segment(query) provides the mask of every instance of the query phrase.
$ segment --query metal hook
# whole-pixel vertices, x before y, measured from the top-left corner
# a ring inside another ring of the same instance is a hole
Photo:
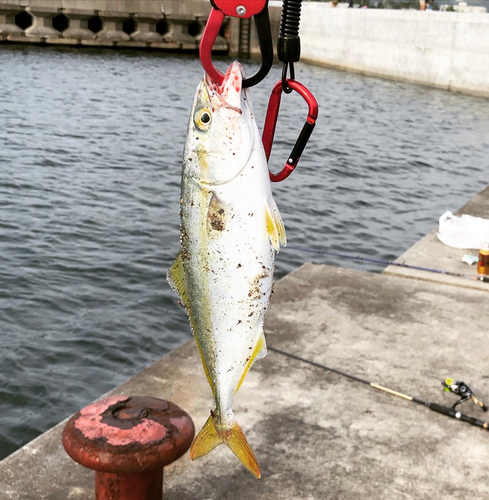
[[[286,82],[287,87],[297,92],[304,98],[308,105],[308,115],[303,127],[291,153],[285,164],[284,168],[277,174],[270,173],[270,178],[272,182],[278,182],[284,180],[290,175],[297,165],[301,155],[314,129],[318,113],[318,105],[316,100],[312,93],[302,84],[294,80],[287,79]],[[262,140],[267,160],[269,159],[273,143],[283,88],[283,83],[281,79],[275,86],[272,92],[269,103],[262,136]]]
[[[214,65],[212,61],[212,48],[222,25],[225,16],[244,18],[254,17],[259,43],[262,60],[260,68],[255,75],[244,79],[242,84],[244,88],[253,86],[260,82],[268,75],[273,63],[273,46],[268,8],[268,0],[212,0],[212,8],[201,39],[199,51],[201,62],[207,74],[216,82],[220,85],[224,82],[224,76]]]
[[[293,89],[287,86],[287,72],[290,67],[290,80],[295,80],[295,72],[294,63],[292,62],[286,62],[283,64],[282,73],[282,89],[286,94],[290,94],[293,90]]]

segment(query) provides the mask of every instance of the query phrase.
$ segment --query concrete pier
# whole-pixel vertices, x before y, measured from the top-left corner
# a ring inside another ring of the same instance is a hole
[[[477,265],[469,266],[461,261],[464,254],[477,255],[479,251],[452,248],[443,244],[437,237],[438,228],[434,228],[431,232],[395,260],[400,263],[405,262],[411,265],[450,271],[475,277],[477,276]],[[464,278],[436,273],[393,266],[389,266],[384,270],[385,274],[429,281],[463,287],[477,289],[489,293],[489,284]],[[454,213],[459,216],[465,214],[489,219],[489,186],[458,210]]]
[[[224,446],[192,464],[187,456],[165,469],[165,500],[202,499],[276,499],[364,499],[488,498],[487,464],[489,460],[489,433],[445,416],[272,351],[249,372],[236,400],[235,413],[261,465],[263,478],[258,483],[238,462]],[[449,376],[469,382],[483,401],[489,401],[489,386],[485,368],[489,364],[487,290],[350,270],[308,263],[278,282],[266,323],[267,344],[431,402],[452,405],[456,397],[443,392],[440,382]],[[93,498],[93,473],[72,462],[63,451],[60,438],[63,422],[0,462],[0,489],[2,500],[72,500]],[[191,414],[198,429],[206,420],[213,403],[195,345],[192,340],[114,390],[111,394],[150,395],[173,401]],[[465,403],[461,410],[482,420],[489,417],[471,403]],[[471,207],[487,206],[489,195],[487,188]]]

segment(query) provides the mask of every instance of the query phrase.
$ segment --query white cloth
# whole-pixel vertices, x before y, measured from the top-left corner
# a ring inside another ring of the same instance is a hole
[[[459,217],[455,216],[448,210],[439,218],[439,232],[436,234],[440,241],[449,246],[462,249],[479,249],[483,247],[484,243],[489,243],[489,220],[468,215],[463,215]]]

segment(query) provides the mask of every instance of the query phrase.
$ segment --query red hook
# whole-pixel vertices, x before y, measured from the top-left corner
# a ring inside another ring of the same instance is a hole
[[[284,180],[290,175],[297,165],[301,155],[314,129],[318,113],[318,105],[316,100],[312,93],[302,84],[294,80],[286,79],[287,86],[300,94],[308,104],[308,115],[300,134],[288,159],[285,164],[284,168],[277,174],[270,173],[270,181],[277,182]],[[270,98],[262,136],[262,140],[267,160],[269,159],[272,148],[283,89],[282,80],[278,81],[273,90]]]
[[[211,0],[212,6],[201,40],[199,49],[201,62],[207,74],[217,83],[221,85],[224,79],[224,75],[213,65],[211,53],[214,43],[218,35],[224,19],[227,16],[242,18],[249,18],[254,16],[262,59],[262,63],[260,68],[256,74],[243,80],[242,87],[250,87],[257,84],[265,78],[271,69],[273,62],[273,46],[268,8],[268,0]]]

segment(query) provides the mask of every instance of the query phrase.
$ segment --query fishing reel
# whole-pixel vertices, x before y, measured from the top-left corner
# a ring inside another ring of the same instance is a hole
[[[461,397],[452,407],[453,410],[460,404],[470,399],[484,411],[487,411],[487,406],[481,401],[475,397],[475,393],[473,389],[467,384],[462,381],[455,381],[451,378],[447,378],[442,384],[446,392],[450,392]]]

